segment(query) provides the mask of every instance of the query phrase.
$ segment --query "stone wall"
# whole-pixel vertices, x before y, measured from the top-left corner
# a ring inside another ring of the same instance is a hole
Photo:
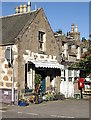
[[[72,56],[68,56],[68,61],[71,62],[76,62],[76,57]]]
[[[33,52],[37,53],[39,52],[38,47],[38,31],[44,31],[46,35],[46,49],[45,54],[48,55],[56,55],[58,60],[58,54],[59,56],[58,50],[58,46],[57,46],[55,38],[48,22],[42,9],[41,9],[37,16],[36,17],[33,21],[29,26],[28,25],[26,31],[25,29],[21,30],[25,33],[24,34],[20,34],[20,36],[21,36],[17,42],[18,48],[18,55],[19,53],[18,60],[18,71],[19,75],[18,73],[18,78],[20,85],[20,91],[22,94],[22,91],[21,90],[24,89],[25,79],[25,62],[27,61],[24,61],[23,55],[27,49],[28,50],[29,50]]]
[[[10,68],[8,67],[8,63],[5,57],[5,52],[6,46],[0,46],[0,75],[1,73],[0,78],[0,89],[5,89],[3,88],[7,89],[11,89],[12,85],[12,68]],[[17,53],[16,49],[17,49],[15,45],[13,46],[14,54],[14,87],[16,90],[18,86],[17,85],[17,79],[18,81],[17,74],[17,64],[18,66],[17,61],[18,63],[17,58]]]

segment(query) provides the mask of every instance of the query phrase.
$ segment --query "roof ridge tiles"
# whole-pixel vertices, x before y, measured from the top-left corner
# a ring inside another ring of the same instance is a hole
[[[30,12],[24,12],[26,13],[22,12],[24,13],[19,13],[15,14],[17,13],[5,16],[0,16],[0,19],[3,18],[13,17],[16,16],[29,14],[36,12],[37,12],[41,9],[43,8],[39,8],[36,10],[34,10]]]

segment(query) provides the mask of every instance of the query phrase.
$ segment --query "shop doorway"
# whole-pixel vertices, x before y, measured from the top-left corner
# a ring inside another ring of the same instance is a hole
[[[36,73],[41,75],[42,79],[41,80],[41,92],[44,94],[46,91],[46,69],[36,69]]]

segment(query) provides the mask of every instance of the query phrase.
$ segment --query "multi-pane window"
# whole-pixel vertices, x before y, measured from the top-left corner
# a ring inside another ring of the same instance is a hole
[[[71,45],[68,45],[68,51],[70,54],[71,50]]]
[[[77,70],[74,70],[74,77],[77,77]]]
[[[62,57],[62,62],[66,61],[65,60],[65,55],[63,50],[61,57]]]
[[[39,51],[45,51],[45,32],[39,31],[38,34],[38,39],[39,45],[38,48],[39,46]]]
[[[65,70],[62,69],[61,72],[61,81],[66,81],[65,74]]]
[[[72,70],[68,70],[68,76],[71,77],[72,75]]]
[[[61,77],[62,77],[66,76],[64,74],[64,70],[61,70]]]

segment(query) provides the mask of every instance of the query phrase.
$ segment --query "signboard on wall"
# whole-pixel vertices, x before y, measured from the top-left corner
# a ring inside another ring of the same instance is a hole
[[[11,47],[7,47],[5,51],[5,58],[6,58],[8,62],[12,63],[14,59],[14,55],[13,51]]]
[[[4,91],[4,95],[9,95],[9,92],[8,91]]]

